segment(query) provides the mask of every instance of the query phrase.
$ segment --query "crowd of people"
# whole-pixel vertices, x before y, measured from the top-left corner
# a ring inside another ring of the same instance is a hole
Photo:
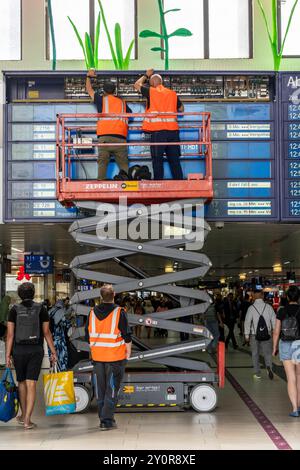
[[[291,417],[300,417],[300,292],[297,286],[291,285],[282,299],[276,314],[271,304],[265,297],[263,289],[257,287],[246,293],[242,291],[236,296],[231,292],[224,297],[219,293],[212,295],[212,303],[204,314],[184,318],[185,322],[205,325],[214,337],[208,347],[208,353],[215,353],[219,341],[224,341],[227,351],[231,342],[233,350],[249,346],[251,350],[255,381],[261,379],[261,355],[264,359],[267,375],[271,381],[275,377],[272,369],[274,357],[279,353],[287,377],[288,393],[292,406]],[[6,364],[9,368],[14,365],[19,386],[21,413],[17,421],[26,429],[31,429],[35,426],[31,420],[36,394],[36,384],[40,374],[44,353],[43,345],[45,339],[48,346],[50,361],[58,364],[61,371],[71,369],[69,333],[74,325],[69,299],[58,300],[52,307],[47,300],[41,304],[34,302],[35,291],[33,284],[27,282],[19,286],[18,292],[21,302],[9,308],[9,299],[4,298],[0,309],[1,313],[2,336],[6,335]],[[100,303],[91,306],[90,314],[86,319],[86,338],[89,343],[98,383],[98,406],[101,430],[107,430],[115,428],[114,411],[117,401],[117,392],[123,376],[126,362],[131,355],[132,335],[149,340],[153,337],[165,338],[169,335],[166,329],[138,325],[131,329],[127,315],[150,315],[154,313],[161,314],[168,310],[179,307],[179,303],[167,297],[151,296],[144,298],[137,295],[115,295],[112,285],[105,285],[100,288],[101,296]],[[181,341],[189,340],[189,335],[185,332],[181,334]]]

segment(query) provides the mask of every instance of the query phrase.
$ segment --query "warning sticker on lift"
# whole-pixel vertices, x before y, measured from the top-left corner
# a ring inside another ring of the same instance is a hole
[[[136,392],[156,392],[160,391],[160,386],[158,385],[137,385],[136,388]]]
[[[123,387],[123,392],[126,393],[134,393],[134,386],[128,385]]]
[[[139,182],[137,181],[127,181],[123,183],[122,182],[121,188],[125,191],[138,191],[139,189]]]
[[[168,401],[172,401],[177,399],[177,395],[172,394],[171,396],[170,394],[166,396],[166,398]]]

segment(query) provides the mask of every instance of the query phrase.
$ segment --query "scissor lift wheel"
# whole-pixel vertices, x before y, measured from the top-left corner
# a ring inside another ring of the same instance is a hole
[[[88,410],[89,407],[91,402],[91,393],[90,389],[80,384],[74,384],[75,397],[76,403],[76,413],[83,413]]]
[[[217,394],[213,386],[206,384],[196,385],[191,391],[190,394],[190,402],[193,409],[198,412],[211,412],[216,408],[217,404]]]

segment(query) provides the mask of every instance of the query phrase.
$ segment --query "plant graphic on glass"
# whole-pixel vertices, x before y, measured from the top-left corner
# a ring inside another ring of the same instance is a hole
[[[83,41],[75,25],[69,16],[67,16],[72,26],[79,43],[83,51],[86,67],[88,69],[98,69],[98,50],[99,46],[100,28],[101,16],[99,11],[97,21],[94,42],[93,46],[90,35],[86,31],[84,37]]]
[[[134,39],[132,40],[126,53],[124,58],[123,52],[121,27],[119,23],[116,23],[114,31],[115,37],[115,49],[114,47],[110,33],[108,27],[105,14],[101,0],[98,0],[98,2],[103,22],[107,37],[111,53],[112,59],[114,63],[115,69],[120,70],[128,70],[131,55],[134,44]]]
[[[185,37],[192,36],[192,32],[185,28],[180,28],[169,34],[168,33],[165,18],[166,15],[172,12],[177,12],[182,10],[178,8],[171,9],[164,11],[163,0],[157,0],[159,9],[161,29],[161,33],[156,32],[149,30],[144,30],[140,32],[139,37],[144,38],[156,37],[160,39],[163,43],[163,47],[155,47],[151,48],[152,51],[157,52],[163,52],[165,61],[165,70],[169,70],[169,38],[178,36]]]
[[[277,0],[272,0],[272,24],[270,27],[267,17],[267,15],[261,0],[257,0],[260,9],[263,17],[269,41],[272,51],[274,63],[274,70],[279,71],[284,49],[284,48],[296,7],[298,3],[298,0],[295,0],[292,8],[290,14],[288,21],[286,30],[284,34],[282,43],[280,48],[279,41],[278,27],[277,14]]]

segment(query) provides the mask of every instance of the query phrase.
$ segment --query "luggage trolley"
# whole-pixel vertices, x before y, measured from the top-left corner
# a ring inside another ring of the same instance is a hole
[[[212,265],[206,255],[200,252],[210,228],[204,219],[204,204],[213,198],[212,170],[212,152],[210,134],[210,113],[177,113],[192,122],[188,125],[183,120],[179,129],[191,129],[198,134],[198,139],[179,143],[197,148],[195,164],[196,171],[180,181],[168,180],[116,181],[74,180],[71,173],[73,149],[82,147],[79,158],[84,161],[96,155],[89,149],[107,145],[90,142],[88,153],[84,153],[88,145],[77,138],[75,145],[71,134],[80,130],[80,135],[96,130],[85,120],[100,118],[102,114],[63,114],[57,116],[57,199],[64,204],[74,205],[87,216],[73,222],[68,232],[79,245],[92,247],[95,251],[75,257],[69,266],[77,278],[114,284],[115,293],[132,292],[144,290],[159,292],[177,301],[179,307],[162,312],[142,316],[128,315],[130,326],[143,325],[149,327],[190,334],[194,336],[192,340],[167,344],[162,347],[152,348],[137,338],[133,338],[134,349],[120,391],[118,408],[180,408],[191,406],[197,411],[211,412],[217,405],[217,395],[215,386],[224,387],[225,356],[224,343],[218,344],[217,367],[216,373],[207,363],[188,357],[187,353],[205,350],[213,338],[210,332],[203,326],[187,323],[179,319],[205,312],[212,301],[206,291],[193,289],[184,285],[194,279],[203,278]],[[79,362],[73,369],[78,412],[86,411],[94,394],[92,362],[87,360]],[[144,256],[177,262],[178,269],[152,276],[142,269]],[[90,309],[82,302],[100,297],[100,287],[87,291],[75,293],[71,300],[75,314],[88,316]],[[77,328],[72,337],[72,341],[77,350],[88,351],[90,346],[84,341],[84,328]],[[141,133],[140,120],[148,114],[106,114],[105,117],[134,117],[134,123],[130,129]],[[131,223],[144,227],[145,231],[142,237],[137,240],[130,233]],[[132,365],[146,362],[160,368],[156,370],[149,369],[133,370]],[[129,144],[138,148],[147,145],[158,145],[138,140]],[[112,273],[100,271],[103,262],[111,269]],[[129,276],[120,275],[115,266],[125,269]],[[109,234],[109,228],[113,225],[116,229],[113,234]],[[105,228],[108,234],[103,236]]]

